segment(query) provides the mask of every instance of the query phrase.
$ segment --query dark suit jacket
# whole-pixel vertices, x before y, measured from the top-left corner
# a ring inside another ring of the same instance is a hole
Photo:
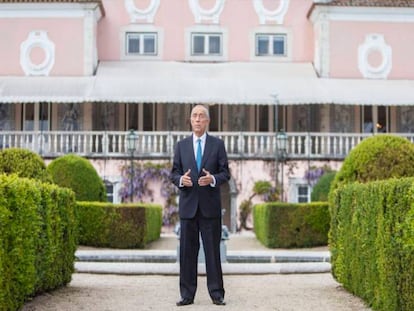
[[[202,161],[202,167],[208,171],[215,177],[216,181],[215,187],[198,185],[198,180],[200,176],[205,175],[202,171],[198,173],[194,152],[192,135],[178,142],[176,146],[170,180],[180,189],[179,198],[179,214],[180,218],[189,219],[194,217],[199,207],[203,216],[208,218],[221,217],[221,208],[220,185],[228,181],[230,178],[227,155],[223,140],[207,134],[205,146]],[[191,178],[193,183],[193,187],[179,187],[180,177],[189,169],[191,169]]]

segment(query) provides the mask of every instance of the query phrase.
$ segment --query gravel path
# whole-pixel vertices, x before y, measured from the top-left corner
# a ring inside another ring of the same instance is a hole
[[[240,311],[249,310],[300,311],[360,311],[369,310],[360,299],[346,292],[332,277],[330,273],[321,274],[295,274],[285,275],[281,274],[265,275],[224,275],[227,305],[223,307],[213,305],[210,300],[206,288],[206,278],[200,276],[198,280],[198,290],[194,305],[183,307],[176,307],[175,302],[179,299],[178,290],[178,276],[164,276],[154,275],[138,276],[86,274],[74,274],[72,281],[67,287],[37,297],[25,305],[21,311],[64,311],[68,310],[107,311],[114,310],[118,311],[143,310],[212,310],[219,309]]]

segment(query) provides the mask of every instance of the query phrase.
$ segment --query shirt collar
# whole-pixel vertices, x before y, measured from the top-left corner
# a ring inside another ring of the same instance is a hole
[[[201,137],[197,137],[197,136],[193,134],[193,143],[196,144],[198,139],[201,139],[201,142],[204,143],[206,139],[207,134],[205,132]]]

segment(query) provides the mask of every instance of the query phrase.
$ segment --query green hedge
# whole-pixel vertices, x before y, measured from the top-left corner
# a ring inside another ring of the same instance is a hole
[[[254,229],[256,236],[261,243],[267,247],[272,248],[312,247],[313,246],[327,245],[330,218],[328,204],[324,202],[300,204],[295,204],[274,202],[255,205],[253,211],[254,225]]]
[[[162,219],[162,209],[161,205],[147,204],[117,204],[97,202],[77,202],[76,211],[79,233],[79,244],[87,246],[121,248],[144,248],[146,244],[159,238],[161,233]]]
[[[52,182],[51,177],[47,171],[44,161],[40,155],[32,151],[26,149],[16,148],[7,148],[0,151],[0,173],[10,175],[15,174],[22,178],[28,178],[35,179],[39,180],[43,182]]]
[[[68,155],[61,156],[51,161],[47,167],[47,171],[50,175],[54,183],[62,187],[65,187],[73,190],[77,201],[89,201],[93,202],[98,201],[103,202],[107,201],[105,185],[103,181],[94,167],[88,159],[74,154],[66,154]]]
[[[329,239],[331,253],[332,271],[335,278],[348,290],[364,299],[374,310],[393,311],[409,311],[414,310],[414,178],[405,178],[403,179],[392,179],[364,184],[354,183],[339,187],[333,194],[331,201],[331,212],[332,218]]]
[[[72,191],[49,184],[43,184],[32,179],[19,178],[15,175],[0,175],[0,310],[18,310],[28,298],[42,292],[60,287],[70,282],[74,267],[76,244],[76,230],[74,213],[75,197]]]

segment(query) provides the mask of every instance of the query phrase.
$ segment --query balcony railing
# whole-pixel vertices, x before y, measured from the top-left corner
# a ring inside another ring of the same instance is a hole
[[[46,158],[53,158],[69,153],[73,153],[90,158],[97,157],[105,157],[118,158],[129,157],[126,141],[127,132],[114,131],[110,132],[90,131],[75,132],[59,131],[0,131],[0,149],[14,147],[29,149]],[[348,133],[288,132],[287,159],[342,159],[348,154],[350,150],[365,138],[373,134]],[[211,134],[220,137],[224,140],[229,159],[271,159],[276,157],[276,137],[274,133],[241,132],[212,132]],[[137,136],[135,158],[150,159],[154,158],[167,159],[172,157],[176,142],[189,135],[189,132],[136,132]],[[405,134],[395,134],[403,136],[414,142],[414,134]]]

